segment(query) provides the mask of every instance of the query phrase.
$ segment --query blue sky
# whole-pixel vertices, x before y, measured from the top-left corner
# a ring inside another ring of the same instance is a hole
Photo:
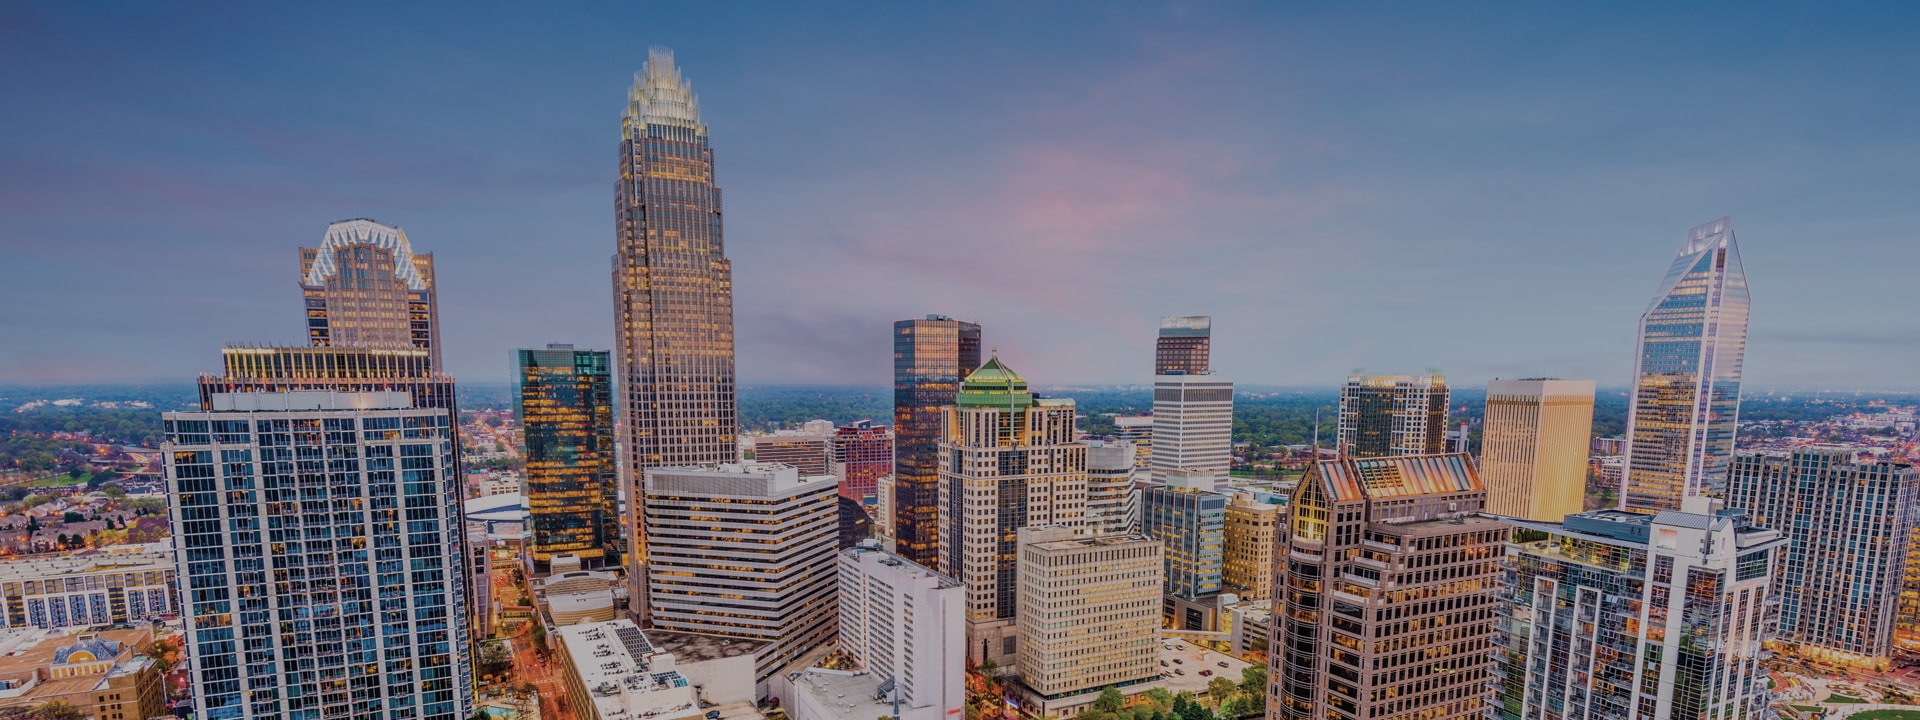
[[[1634,325],[1690,225],[1732,215],[1754,295],[1748,385],[1914,386],[1920,339],[1914,272],[1920,265],[1920,48],[1912,6],[1751,4],[1688,8],[1462,3],[1287,8],[1275,3],[493,4],[0,3],[0,282],[0,383],[186,379],[216,368],[220,344],[300,339],[296,247],[317,244],[329,220],[364,216],[399,225],[437,260],[448,365],[461,380],[505,381],[510,348],[556,341],[611,345],[612,200],[620,109],[649,44],[673,47],[700,97],[717,153],[735,281],[741,381],[885,383],[890,321],[935,312],[978,321],[1006,361],[1038,383],[1146,381],[1159,315],[1213,314],[1217,369],[1247,383],[1332,385],[1353,369],[1447,372],[1458,383],[1541,374],[1623,383],[1632,364]]]

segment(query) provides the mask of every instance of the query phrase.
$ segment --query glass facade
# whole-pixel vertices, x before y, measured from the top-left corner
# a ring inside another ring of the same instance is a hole
[[[1356,374],[1349,377],[1342,391],[1340,410],[1338,446],[1344,457],[1363,458],[1408,455],[1437,454],[1445,451],[1446,422],[1451,392],[1443,376],[1366,375]]]
[[[897,321],[893,331],[895,440],[893,522],[897,553],[925,567],[939,567],[938,507],[939,445],[944,408],[955,403],[960,381],[980,366],[980,325],[930,315],[923,319]]]
[[[1639,512],[1678,510],[1682,497],[1723,493],[1734,444],[1749,312],[1749,293],[1730,221],[1725,218],[1693,228],[1641,320],[1631,391],[1621,509]]]
[[[184,412],[166,414],[164,453],[184,625],[198,716],[213,719],[319,720],[323,718],[462,720],[470,716],[472,692],[460,488],[449,412],[437,409],[312,410]]]
[[[1143,490],[1141,502],[1142,527],[1147,535],[1164,543],[1165,593],[1187,598],[1198,598],[1221,592],[1224,570],[1225,520],[1228,497],[1208,491],[1160,486],[1152,486]],[[1212,628],[1197,627],[1186,629],[1207,630]]]
[[[575,350],[568,346],[543,349],[523,349],[515,351],[515,413],[524,433],[524,455],[528,510],[533,539],[532,556],[537,567],[547,567],[556,553],[577,556],[585,568],[620,565],[618,488],[613,419],[612,382],[607,351]]]
[[[440,366],[440,344],[438,340],[437,301],[432,254],[414,254],[403,230],[363,218],[331,223],[320,248],[300,248],[303,293],[309,342],[316,347],[379,348],[418,348],[428,351],[433,366]]]

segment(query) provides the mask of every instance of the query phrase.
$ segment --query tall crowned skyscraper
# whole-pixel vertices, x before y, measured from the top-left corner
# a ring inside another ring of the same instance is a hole
[[[1620,501],[1621,509],[1645,513],[1679,509],[1682,497],[1723,492],[1734,446],[1749,310],[1748,288],[1730,221],[1725,217],[1692,229],[1641,321],[1627,428],[1627,449]]]
[[[939,451],[945,408],[954,404],[962,380],[980,367],[981,326],[938,315],[929,315],[924,318],[896,321],[893,333],[895,441],[895,464],[891,501],[879,503],[893,515],[883,523],[896,543],[896,553],[926,567],[939,567],[940,560],[937,515]]]
[[[619,407],[623,477],[635,485],[628,497],[644,497],[637,488],[646,468],[732,462],[738,458],[731,264],[724,254],[720,189],[715,185],[713,153],[692,87],[675,66],[671,49],[653,48],[643,71],[636,76],[622,124],[616,206],[618,245],[613,261]],[[631,563],[637,568],[646,561],[644,527],[629,529]],[[644,587],[635,587],[633,607],[645,609]],[[637,524],[644,515],[641,507],[628,513]],[[637,583],[646,573],[633,572]]]
[[[300,248],[302,287],[305,302],[308,342],[316,347],[373,348],[417,348],[429,351],[433,368],[442,368],[438,334],[437,295],[432,254],[414,253],[405,233],[399,228],[362,218],[330,223],[320,248]]]
[[[1201,471],[1224,479],[1231,464],[1233,383],[1225,377],[1213,374],[1209,364],[1211,320],[1206,316],[1164,317],[1157,337],[1152,420],[1153,449],[1150,461],[1151,479],[1163,483],[1172,472],[1186,470]]]

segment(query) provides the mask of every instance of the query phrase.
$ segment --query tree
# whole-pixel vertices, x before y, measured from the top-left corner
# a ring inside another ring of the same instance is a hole
[[[68,469],[68,476],[74,480],[79,480],[85,472],[81,468],[77,466]]]
[[[128,494],[124,487],[115,485],[106,487],[102,490],[103,494],[114,499],[122,499]]]
[[[476,668],[482,676],[504,676],[512,670],[513,658],[511,650],[504,641],[491,641],[482,645]]]
[[[1143,695],[1156,711],[1163,712],[1171,711],[1175,702],[1175,697],[1171,692],[1162,687],[1156,687],[1146,691]]]
[[[87,518],[80,513],[72,511],[65,511],[62,516],[62,523],[78,523],[87,522]]]
[[[1251,697],[1264,697],[1268,678],[1267,670],[1264,666],[1250,665],[1242,670],[1240,686],[1242,691]]]
[[[175,647],[166,640],[155,640],[140,651],[142,655],[155,661],[162,673],[169,672],[176,661],[174,655]]]
[[[34,720],[86,720],[87,715],[73,705],[59,701],[52,701],[35,706],[32,710],[30,717]]]
[[[1117,689],[1113,687],[1106,687],[1095,700],[1091,706],[1095,709],[1111,713],[1115,713],[1122,709],[1125,702],[1124,695]]]
[[[1224,677],[1215,676],[1208,681],[1207,692],[1214,702],[1215,707],[1221,707],[1230,699],[1240,692],[1239,685]]]

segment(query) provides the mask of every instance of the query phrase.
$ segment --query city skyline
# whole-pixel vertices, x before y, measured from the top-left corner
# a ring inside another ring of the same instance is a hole
[[[1610,388],[1627,382],[1636,312],[1654,285],[1642,268],[1669,255],[1678,229],[1723,213],[1736,219],[1762,291],[1745,386],[1912,387],[1901,363],[1920,335],[1901,308],[1899,272],[1920,252],[1908,209],[1911,102],[1891,68],[1914,64],[1886,18],[1761,10],[1728,19],[1689,9],[1615,18],[1528,10],[1494,22],[1431,8],[1423,22],[1375,24],[1347,11],[1243,18],[1220,8],[1123,12],[899,10],[808,25],[794,37],[751,22],[725,38],[672,10],[638,43],[597,12],[526,24],[493,8],[433,33],[417,8],[381,24],[324,9],[159,13],[139,8],[11,8],[6,57],[39,69],[0,82],[46,111],[0,121],[25,142],[0,154],[8,231],[0,235],[0,285],[22,302],[0,302],[0,320],[15,336],[0,352],[0,382],[144,382],[201,371],[200,349],[236,340],[290,344],[299,301],[253,302],[287,295],[286,248],[317,243],[326,223],[364,216],[404,229],[445,275],[446,372],[475,382],[506,381],[496,359],[507,349],[553,341],[612,347],[605,309],[605,160],[618,93],[653,43],[675,47],[727,141],[720,171],[733,196],[740,377],[745,383],[883,383],[888,321],[937,311],[988,325],[1019,365],[1058,382],[1143,383],[1138,361],[1159,315],[1208,312],[1223,330],[1212,360],[1247,385],[1333,385],[1350,368],[1439,367],[1464,388],[1494,377],[1584,377]],[[953,68],[972,35],[1008,23],[1030,24],[1001,57]],[[1389,336],[1352,331],[1395,316],[1408,304],[1457,309],[1463,323],[1421,323]],[[164,332],[124,308],[215,311],[230,322]],[[1542,27],[1564,40],[1532,69],[1502,67]],[[1705,20],[1742,38],[1730,53],[1709,53],[1685,40]],[[1199,113],[1125,113],[1146,86]],[[508,39],[554,57],[521,69],[487,51]],[[1703,102],[1738,122],[1690,123],[1671,109]],[[164,38],[205,31],[235,38],[217,48],[182,48]],[[370,45],[346,57],[330,43],[347,28]],[[111,156],[96,142],[109,123],[127,142]],[[1482,50],[1456,49],[1446,29],[1473,33]],[[1101,277],[1096,293],[1055,277]],[[117,202],[94,203],[103,177]],[[1035,37],[1064,31],[1060,49]],[[1369,283],[1343,282],[1364,264]],[[1017,250],[1027,263],[989,262]]]

